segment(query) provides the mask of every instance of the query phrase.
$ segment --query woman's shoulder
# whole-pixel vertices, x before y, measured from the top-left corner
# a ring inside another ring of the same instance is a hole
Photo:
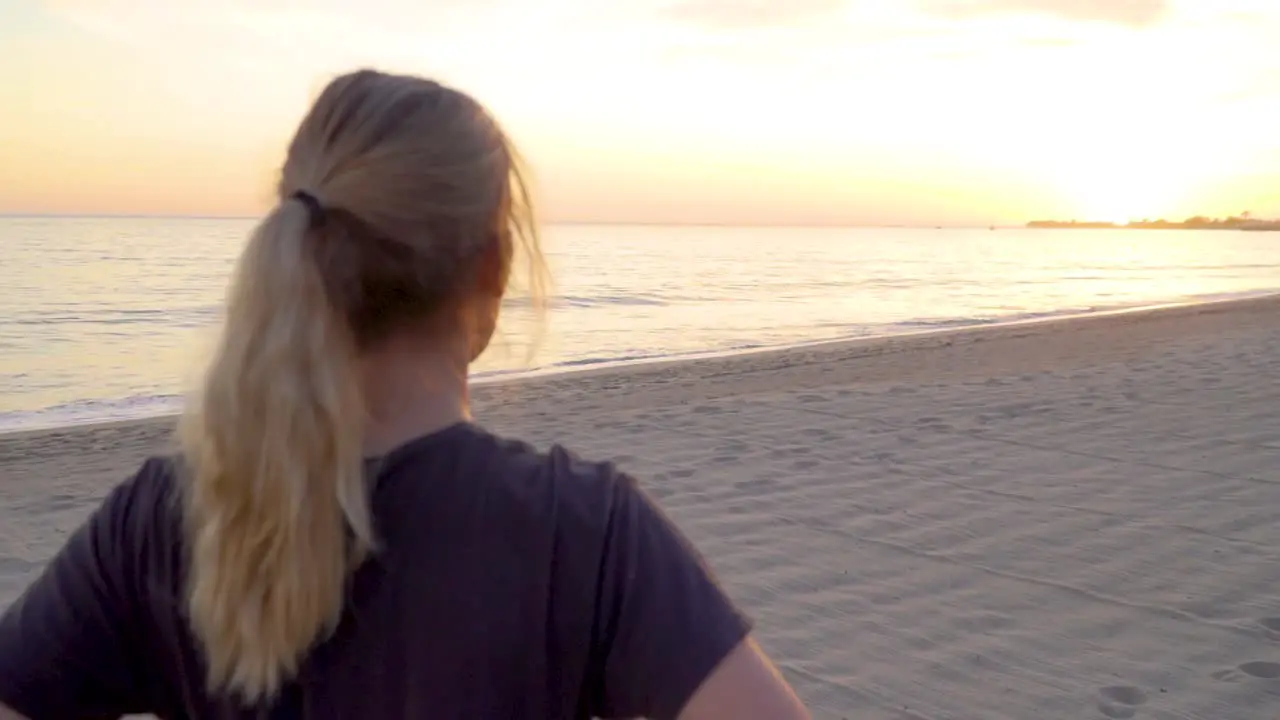
[[[182,493],[181,488],[181,458],[177,455],[157,455],[147,456],[134,473],[114,489],[119,497],[120,509],[141,520],[148,515],[154,519],[167,519],[180,509]]]
[[[478,425],[466,424],[437,439],[448,442],[436,443],[429,439],[396,458],[389,458],[391,476],[410,469],[406,475],[422,478],[450,479],[456,507],[481,498],[491,511],[509,517],[512,522],[551,522],[565,531],[598,535],[604,531],[618,505],[627,501],[638,490],[634,478],[611,461],[592,458],[572,448],[571,443],[562,441],[537,445],[516,435],[497,432]],[[449,492],[439,487],[425,492]]]
[[[611,460],[593,458],[580,452],[568,441],[553,442],[540,448],[522,439],[482,431],[486,434],[511,476],[512,489],[528,488],[553,495],[556,499],[573,504],[586,503],[595,506],[609,506],[620,492],[624,493],[635,489],[636,480]]]
[[[518,436],[494,431],[477,424],[464,423],[408,443],[381,460],[381,473],[387,476],[406,474],[416,476],[455,474],[465,477],[468,485],[473,485],[476,477],[483,477],[485,489],[520,493],[526,491],[573,495],[610,495],[621,485],[635,482],[611,461],[591,459],[562,442],[538,445]]]
[[[611,460],[598,459],[583,454],[566,441],[549,443],[540,447],[515,436],[505,436],[480,429],[490,450],[483,451],[483,456],[492,457],[494,464],[489,477],[497,477],[506,491],[522,497],[530,496],[552,505],[557,514],[602,520],[607,519],[618,498],[636,490],[636,480]]]
[[[98,509],[96,522],[111,531],[115,546],[152,572],[162,568],[176,573],[181,555],[182,531],[182,495],[180,473],[181,462],[177,455],[155,455],[145,458],[135,472],[113,488]]]
[[[577,580],[595,572],[621,508],[630,505],[632,479],[608,461],[591,459],[562,442],[536,445],[513,434],[503,434],[477,426],[462,426],[405,446],[386,457],[376,476],[373,506],[387,547],[416,547],[443,542],[470,548],[472,553],[493,553],[494,562],[520,562],[531,571],[551,563],[562,573]]]
[[[152,455],[144,458],[140,464],[132,466],[119,475],[100,500],[92,518],[99,523],[105,523],[120,530],[145,525],[167,516],[179,506],[178,460],[174,457],[163,455]]]

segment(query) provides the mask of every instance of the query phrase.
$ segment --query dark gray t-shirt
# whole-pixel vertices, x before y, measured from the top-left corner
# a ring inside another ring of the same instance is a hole
[[[151,458],[134,477],[114,490],[0,621],[0,701],[31,718],[105,718],[145,712],[168,718],[502,718],[673,717],[720,660],[748,634],[749,622],[730,603],[690,544],[631,479],[606,464],[585,462],[558,446],[545,454],[463,423],[411,442],[383,458],[373,479],[372,506],[382,549],[353,576],[346,612],[335,634],[311,651],[299,675],[272,708],[247,709],[204,692],[202,658],[182,615],[183,539],[172,461]]]

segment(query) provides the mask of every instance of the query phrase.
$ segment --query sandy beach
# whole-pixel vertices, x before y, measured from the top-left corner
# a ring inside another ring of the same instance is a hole
[[[544,445],[557,440],[588,456],[615,460],[644,483],[695,541],[736,600],[756,619],[759,638],[817,717],[883,720],[1117,718],[1263,720],[1280,717],[1280,299],[1268,298],[873,340],[562,375],[476,387],[474,414],[490,428]],[[110,487],[133,470],[146,454],[165,450],[172,421],[168,419],[0,435],[0,608],[8,604]]]

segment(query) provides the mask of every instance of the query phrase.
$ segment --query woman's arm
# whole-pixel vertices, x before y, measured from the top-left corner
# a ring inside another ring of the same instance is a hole
[[[142,650],[150,620],[138,589],[146,583],[141,574],[145,556],[142,543],[149,520],[155,516],[156,467],[148,465],[137,476],[115,488],[93,513],[71,536],[19,598],[0,615],[0,720],[93,717],[111,717],[150,711],[146,662],[164,662],[147,656]]]
[[[810,714],[754,640],[746,639],[730,652],[696,691],[680,713],[679,720],[809,720]]]
[[[600,659],[590,675],[598,680],[590,690],[593,701],[590,709],[598,718],[647,717],[657,720],[789,720],[809,717],[802,704],[750,636],[751,623],[731,602],[691,543],[628,476],[610,477],[614,493],[597,593],[593,657]]]

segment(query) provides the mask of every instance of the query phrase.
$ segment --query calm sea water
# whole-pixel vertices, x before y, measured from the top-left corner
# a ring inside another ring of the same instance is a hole
[[[480,376],[866,336],[1280,290],[1280,234],[1243,232],[1034,230],[812,229],[621,226],[557,226],[546,229],[545,245],[556,284],[551,311],[540,327],[519,299],[511,301],[498,342],[475,369]],[[244,220],[131,218],[8,218],[0,218],[0,431],[161,414],[175,409],[217,322],[226,278],[252,222]]]

